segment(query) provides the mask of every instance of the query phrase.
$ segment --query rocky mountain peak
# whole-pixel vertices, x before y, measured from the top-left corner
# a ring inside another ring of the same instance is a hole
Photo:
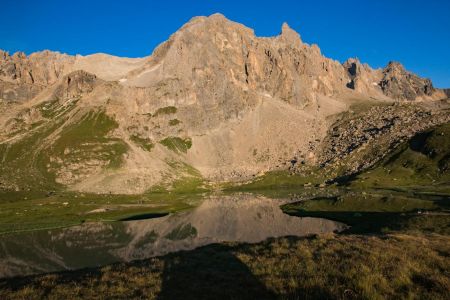
[[[407,74],[408,73],[405,68],[400,62],[394,61],[390,61],[383,70],[383,73],[387,73],[394,74],[398,76],[403,76]]]
[[[378,89],[378,84],[380,75],[379,71],[371,69],[367,64],[362,64],[358,58],[350,58],[342,64],[346,70],[348,74],[350,81],[345,85],[349,88],[358,92],[362,94],[367,94],[375,96],[380,96],[381,92]]]
[[[16,52],[12,55],[13,60],[14,59],[26,59],[26,57],[27,57],[25,53],[21,51],[18,51]]]
[[[233,22],[231,21],[222,14],[220,13],[213,13],[215,14],[211,14],[208,18],[207,16],[207,19],[214,20],[221,22]]]
[[[240,106],[248,98],[256,100],[264,96],[278,99],[301,106],[314,102],[317,95],[330,95],[341,92],[346,89],[344,83],[348,80],[344,70],[339,63],[323,57],[318,46],[303,44],[299,34],[290,28],[286,23],[282,26],[280,35],[273,37],[257,37],[253,30],[241,24],[230,21],[219,13],[211,16],[194,18],[185,25],[166,42],[160,45],[149,59],[149,63],[141,69],[131,72],[124,84],[129,86],[146,87],[150,88],[168,81],[164,86],[170,86],[170,90],[165,92],[166,98],[184,101],[180,96],[189,93],[204,107],[204,101],[221,103],[234,103]],[[178,92],[174,93],[173,85],[177,85]]]
[[[433,87],[431,80],[420,77],[406,70],[404,66],[400,63],[395,61],[391,61],[382,69],[372,69],[367,64],[363,64],[356,58],[352,58],[343,63],[343,65],[347,72],[350,80],[347,84],[347,87],[363,94],[378,98],[385,97],[396,100],[418,100],[441,99],[445,97],[444,92]]]
[[[301,37],[300,36],[295,30],[291,29],[289,25],[285,22],[284,22],[282,26],[281,36],[285,41],[294,45],[295,46],[299,47],[302,43]]]
[[[343,63],[344,68],[346,68],[349,74],[352,79],[359,75],[360,73],[361,64],[358,58],[349,58],[348,60]]]
[[[415,100],[419,98],[423,98],[428,96],[432,96],[436,91],[430,79],[421,78],[414,74],[405,70],[404,66],[398,62],[391,61],[382,71],[383,76],[380,82],[380,86],[385,94],[391,98],[398,99]]]
[[[388,68],[400,70],[405,70],[404,66],[399,62],[397,61],[389,61],[386,67],[384,68],[388,69]]]
[[[6,51],[0,49],[0,60],[5,60],[8,56],[9,58],[9,53],[10,52]]]

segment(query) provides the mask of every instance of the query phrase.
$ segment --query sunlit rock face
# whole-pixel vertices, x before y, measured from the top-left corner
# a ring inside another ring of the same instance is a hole
[[[343,63],[324,57],[317,45],[309,45],[287,24],[283,24],[279,35],[272,37],[257,37],[252,29],[231,21],[218,13],[207,17],[196,17],[183,26],[149,56],[141,58],[123,58],[102,54],[75,56],[48,51],[30,54],[0,52],[0,157],[4,158],[0,167],[0,184],[10,190],[36,189],[60,184],[71,190],[86,192],[124,194],[139,194],[159,185],[169,185],[175,181],[193,175],[178,166],[189,166],[204,181],[245,181],[269,171],[288,169],[292,160],[300,160],[308,165],[319,165],[320,145],[336,117],[356,102],[369,104],[410,100],[431,101],[447,97],[443,91],[433,88],[431,82],[406,71],[398,63],[390,63],[384,70],[374,70],[355,58]],[[57,154],[52,152],[62,140],[72,140],[70,128],[85,128],[95,139],[67,145]],[[111,122],[107,132],[91,119],[93,114],[103,116]],[[66,163],[62,153],[70,153],[76,164]],[[25,170],[34,176],[24,177]]]

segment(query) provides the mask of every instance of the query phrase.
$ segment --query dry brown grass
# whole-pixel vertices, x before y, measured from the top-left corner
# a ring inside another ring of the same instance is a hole
[[[436,234],[422,235],[399,234],[369,236],[357,235],[324,235],[307,238],[279,238],[256,244],[211,245],[196,250],[171,254],[163,257],[125,264],[117,264],[101,268],[2,281],[0,285],[0,299],[75,299],[134,298],[167,299],[324,299],[447,299],[450,291],[450,237]]]

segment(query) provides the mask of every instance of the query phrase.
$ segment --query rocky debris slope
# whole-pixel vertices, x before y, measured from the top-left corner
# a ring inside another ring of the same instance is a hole
[[[416,134],[437,125],[450,122],[450,115],[448,110],[435,110],[420,106],[414,106],[406,104],[393,104],[395,105],[374,106],[364,112],[356,114],[344,113],[339,120],[330,127],[327,137],[323,140],[321,153],[319,157],[319,164],[323,167],[332,168],[334,176],[354,174],[372,166],[381,160],[399,145]]]

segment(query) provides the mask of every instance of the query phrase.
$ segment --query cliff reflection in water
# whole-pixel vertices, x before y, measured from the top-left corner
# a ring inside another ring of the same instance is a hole
[[[340,223],[324,219],[314,218],[301,218],[289,216],[283,213],[279,207],[285,201],[272,199],[246,194],[228,196],[216,196],[205,199],[199,206],[192,210],[147,220],[107,223],[90,223],[64,229],[41,231],[3,236],[0,242],[0,277],[21,276],[40,273],[99,266],[115,262],[137,260],[161,255],[181,250],[186,250],[209,244],[223,242],[260,242],[270,237],[291,236],[299,236],[343,230],[346,226]]]

